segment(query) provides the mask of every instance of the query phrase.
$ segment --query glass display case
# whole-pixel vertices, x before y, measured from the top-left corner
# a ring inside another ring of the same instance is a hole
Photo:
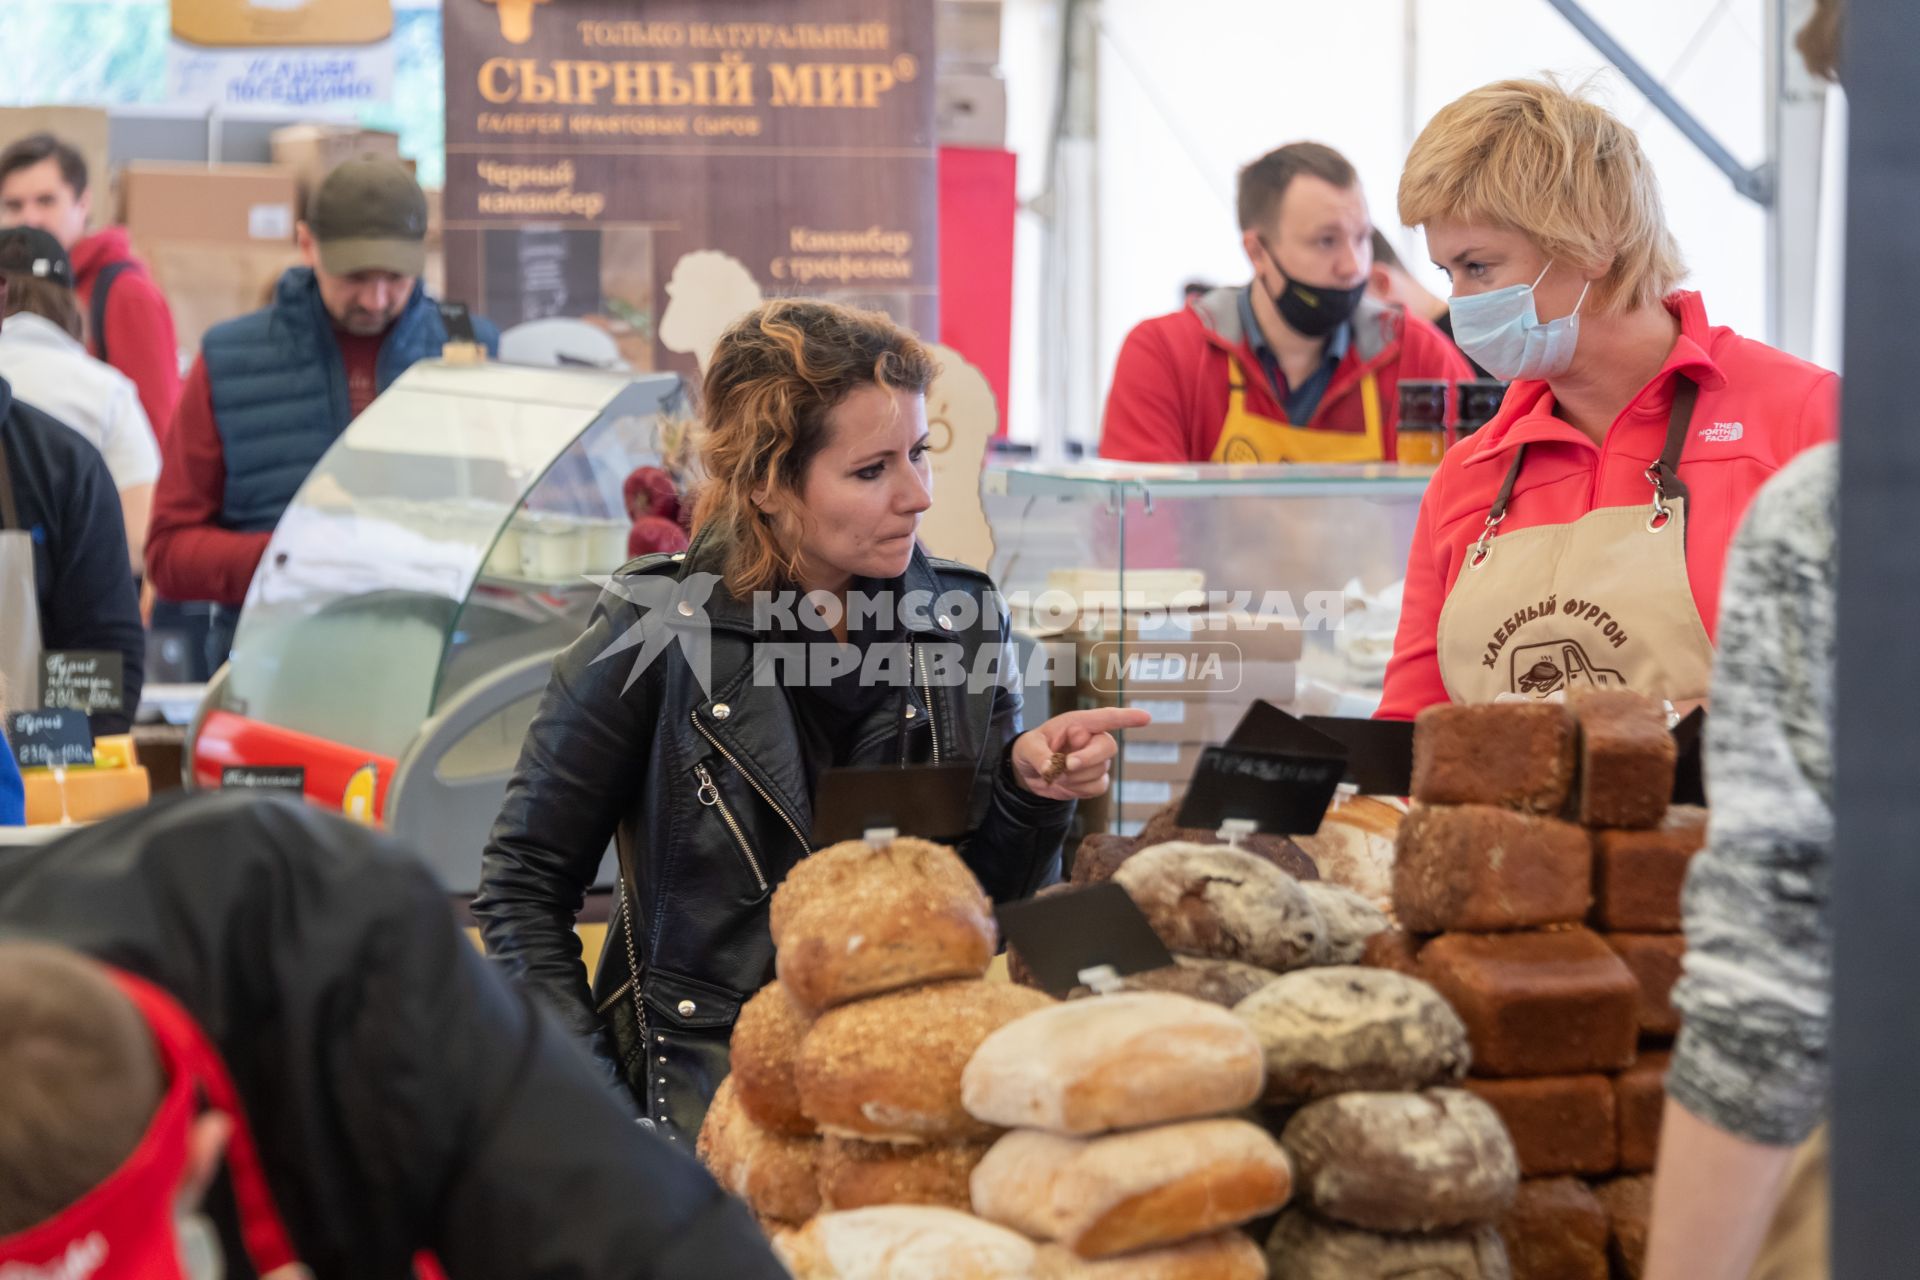
[[[1128,735],[1115,774],[1112,828],[1129,832],[1144,813],[1176,799],[1202,745],[1221,740],[1251,700],[1262,697],[1297,713],[1364,718],[1375,710],[1398,619],[1399,593],[1417,514],[1433,468],[1389,464],[1228,466],[1093,462],[1063,466],[1015,465],[988,469],[982,491],[996,546],[991,569],[1028,644],[1049,650],[1049,709],[1108,704],[1145,705],[1157,715],[1153,729]],[[1181,593],[1229,616],[1190,633],[1175,621],[1137,625],[1140,612],[1177,601]],[[1207,672],[1199,667],[1210,655],[1224,660]],[[1043,695],[1029,680],[1029,701]]]
[[[273,533],[241,612],[231,659],[210,684],[189,738],[190,784],[219,787],[233,766],[298,768],[300,789],[316,804],[354,809],[354,775],[362,775],[359,807],[423,848],[453,890],[477,885],[479,854],[555,652],[580,635],[605,576],[628,560],[623,483],[633,468],[660,458],[660,435],[681,419],[681,381],[672,374],[634,376],[594,371],[423,362],[409,370],[346,429],[306,480]]]

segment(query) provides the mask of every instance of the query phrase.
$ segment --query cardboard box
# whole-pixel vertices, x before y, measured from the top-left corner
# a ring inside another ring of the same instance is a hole
[[[1224,741],[1238,723],[1246,708],[1245,701],[1221,701],[1143,698],[1130,695],[1124,704],[1148,710],[1152,718],[1148,725],[1124,730],[1123,742],[1168,742],[1192,744],[1216,744]],[[1082,697],[1081,706],[1112,705]]]
[[[989,70],[1000,62],[1002,31],[1002,0],[936,0],[936,39],[937,61],[941,67],[982,71]]]
[[[1120,807],[1123,819],[1133,816],[1133,810],[1140,809],[1149,815],[1184,797],[1187,787],[1186,781],[1177,782],[1134,778],[1128,775],[1113,787],[1114,800]]]
[[[1202,744],[1137,740],[1123,742],[1116,768],[1118,773],[1128,781],[1132,780],[1184,783],[1190,780],[1204,748]]]
[[[397,133],[333,124],[299,124],[276,129],[269,137],[273,163],[294,170],[297,182],[297,209],[303,217],[313,192],[329,172],[343,161],[368,153],[399,160],[399,138]]]
[[[121,218],[136,246],[145,253],[162,242],[212,242],[233,246],[265,244],[292,245],[297,217],[295,172],[282,166],[229,164],[215,166],[137,162],[125,166],[120,182]]]
[[[301,264],[299,254],[291,243],[229,245],[167,240],[137,246],[168,300],[173,316],[179,349],[190,356],[197,353],[206,330],[213,325],[266,306],[279,277],[287,268]]]
[[[936,76],[936,133],[941,145],[995,149],[1004,149],[1007,133],[1006,83],[996,74],[987,72],[947,72],[943,70]]]
[[[69,106],[0,107],[0,149],[23,137],[40,132],[50,133],[76,148],[85,159],[88,171],[88,190],[93,193],[88,228],[93,231],[111,222],[114,208],[109,160],[109,113],[101,108]]]

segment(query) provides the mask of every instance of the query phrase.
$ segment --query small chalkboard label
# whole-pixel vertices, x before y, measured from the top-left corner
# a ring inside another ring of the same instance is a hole
[[[1085,982],[1082,975],[1105,967],[1116,977],[1171,966],[1173,958],[1136,904],[1121,886],[1108,882],[1000,906],[995,910],[1006,942],[1049,993],[1062,997]]]
[[[42,654],[40,681],[40,704],[43,708],[76,710],[86,714],[124,714],[126,710],[124,684],[124,655],[116,651],[47,651]]]
[[[222,769],[220,786],[224,789],[243,789],[287,792],[297,794],[304,792],[305,769],[300,766],[226,766]]]
[[[1226,747],[1210,747],[1203,752],[1178,815],[1179,826],[1217,831],[1229,820],[1251,822],[1258,832],[1282,835],[1309,834],[1316,832],[1347,768],[1344,756],[1316,756]]]
[[[1304,724],[1339,742],[1347,750],[1347,772],[1344,778],[1365,795],[1405,796],[1411,793],[1413,725],[1410,721],[1376,720],[1307,716],[1302,718]]]
[[[1707,802],[1703,765],[1704,730],[1707,714],[1703,707],[1696,707],[1672,728],[1677,748],[1675,780],[1671,803],[1678,805],[1706,806]]]
[[[891,829],[902,835],[942,841],[964,836],[969,824],[969,800],[978,769],[973,763],[914,766],[853,766],[827,769],[820,778],[815,795],[813,837],[816,847],[861,838],[868,830]]]
[[[86,766],[93,764],[93,741],[87,716],[83,712],[66,709],[11,712],[7,717],[7,737],[16,761],[22,768]]]

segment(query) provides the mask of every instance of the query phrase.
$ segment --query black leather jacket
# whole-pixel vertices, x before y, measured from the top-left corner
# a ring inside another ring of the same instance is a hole
[[[811,849],[812,810],[800,735],[784,689],[754,675],[754,612],[717,584],[725,547],[703,537],[685,554],[633,561],[601,600],[584,635],[559,656],[485,852],[481,890],[472,907],[491,955],[544,996],[669,1137],[690,1144],[728,1064],[728,1040],[740,1005],[774,975],[767,916],[772,887]],[[1009,627],[985,573],[916,552],[901,586],[909,598],[946,601],[905,620],[916,685],[880,703],[851,736],[855,764],[907,761],[977,761],[970,832],[958,848],[994,900],[1019,899],[1057,878],[1060,846],[1074,806],[1033,797],[1014,782],[1006,754],[1022,726],[1018,680],[950,686],[927,678],[943,655],[970,671],[976,656],[999,651],[1013,665]],[[623,891],[590,992],[573,923],[611,836],[620,848]],[[711,640],[709,688],[700,687],[688,644],[670,643],[629,682],[645,640],[600,661],[607,650],[656,609]]]

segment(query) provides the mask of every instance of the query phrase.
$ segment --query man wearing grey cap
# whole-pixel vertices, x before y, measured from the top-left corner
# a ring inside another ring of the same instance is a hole
[[[274,528],[300,484],[346,426],[415,361],[438,355],[447,338],[437,307],[421,287],[427,214],[425,197],[406,169],[395,160],[367,156],[341,163],[317,188],[296,234],[305,265],[284,273],[267,308],[210,328],[184,388],[166,444],[146,551],[148,572],[159,593],[174,600],[208,600],[218,606],[209,643],[209,667],[225,662],[239,608]],[[498,343],[494,328],[477,319],[475,326],[490,350]]]

